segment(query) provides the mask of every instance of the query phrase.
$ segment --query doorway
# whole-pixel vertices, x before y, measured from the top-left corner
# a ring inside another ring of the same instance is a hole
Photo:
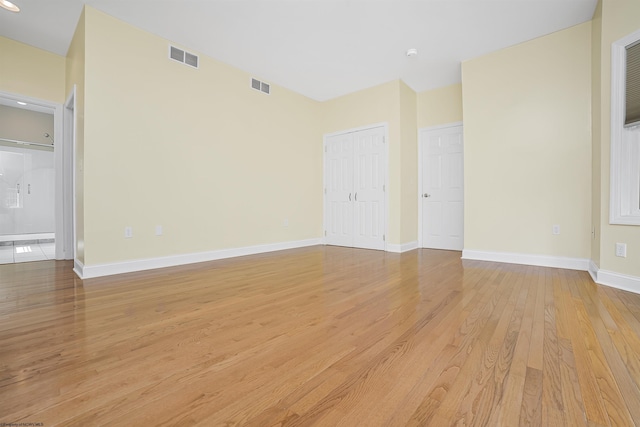
[[[11,118],[3,124],[0,144],[2,149],[2,167],[9,173],[0,177],[0,213],[3,217],[3,228],[0,232],[0,263],[8,263],[10,254],[13,262],[53,259],[71,259],[74,253],[64,250],[69,239],[65,237],[65,217],[74,213],[64,211],[65,199],[71,197],[71,185],[64,177],[71,174],[72,163],[64,161],[65,155],[70,156],[70,151],[63,142],[63,110],[62,105],[26,96],[4,92],[0,92],[0,107],[6,113],[10,113]],[[36,121],[21,122],[18,117],[28,120],[37,117]]]
[[[419,225],[420,247],[462,251],[464,242],[464,192],[463,127],[461,122],[448,125],[423,129],[419,133]]]

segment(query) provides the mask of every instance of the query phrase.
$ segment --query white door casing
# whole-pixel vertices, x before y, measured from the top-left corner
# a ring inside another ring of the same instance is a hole
[[[76,98],[77,87],[74,84],[64,106],[63,147],[63,159],[64,169],[63,173],[64,189],[64,204],[63,208],[64,226],[64,258],[76,260],[76,251],[77,247],[76,236],[76,199],[75,195],[76,157]]]
[[[420,211],[421,247],[438,249],[463,250],[464,211],[463,206],[463,129],[461,123],[449,126],[420,130],[420,153],[419,157],[420,185]]]
[[[385,215],[386,211],[385,194],[385,172],[386,166],[385,127],[374,127],[367,129],[346,132],[325,137],[325,243],[332,245],[385,250]]]

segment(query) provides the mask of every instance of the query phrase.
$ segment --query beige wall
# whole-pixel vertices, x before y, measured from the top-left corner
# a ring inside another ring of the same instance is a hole
[[[462,63],[465,155],[465,249],[584,258],[590,257],[591,198],[590,59],[591,23],[581,25]],[[561,225],[561,235],[552,235],[553,224]]]
[[[54,126],[53,121],[53,114],[37,112],[15,107],[0,105],[0,138],[44,144],[53,144],[51,139],[44,137],[44,133],[54,136],[53,130]]]
[[[462,84],[455,84],[449,86],[422,92],[417,95],[417,125],[418,129],[463,121],[462,94]]]
[[[84,136],[85,110],[85,14],[83,10],[80,17],[66,57],[65,88],[65,93],[70,94],[75,84],[76,89],[75,102],[76,106],[74,111],[76,123],[75,137],[76,151],[75,189],[76,205],[76,257],[81,263],[85,263],[84,246],[84,239],[85,217],[84,213],[85,199],[84,172],[84,154],[85,140]]]
[[[59,103],[64,102],[65,94],[64,89],[65,58],[61,56],[17,42],[0,36],[0,87],[0,91],[13,93]]]
[[[86,17],[84,184],[85,265],[90,265],[313,238],[322,236],[322,135],[318,126],[319,103],[275,85],[271,85],[271,96],[250,89],[250,75],[202,55],[198,70],[167,59],[168,41],[119,21],[87,6]],[[124,239],[124,226],[133,226],[133,239]],[[155,225],[163,225],[164,236],[154,236]]]
[[[8,58],[0,69],[0,90],[63,103],[73,84],[77,85],[78,153],[77,188],[78,254],[86,265],[320,237],[322,230],[322,134],[385,122],[389,125],[389,243],[400,244],[417,240],[417,129],[460,121],[465,115],[465,249],[592,258],[602,269],[640,277],[640,227],[609,225],[610,43],[640,28],[640,3],[633,0],[601,0],[593,21],[463,63],[463,83],[416,94],[401,81],[394,81],[320,104],[275,85],[271,97],[248,89],[249,74],[203,56],[198,71],[166,59],[167,41],[114,19],[90,7],[82,15],[66,59],[0,36],[0,59]],[[614,257],[614,242],[628,243],[628,258]],[[123,239],[124,225],[134,228],[134,239]],[[153,235],[155,225],[163,225],[166,234],[160,238]],[[552,224],[561,224],[561,236],[551,235]],[[591,224],[596,226],[595,240],[591,241]],[[85,234],[89,254],[85,261]]]
[[[610,143],[611,69],[610,57],[612,43],[640,29],[640,3],[636,0],[603,0],[602,5],[602,17],[601,62],[601,99],[600,112],[601,116],[600,151],[601,155],[600,166],[601,176],[600,183],[601,203],[600,210],[601,218],[600,269],[633,276],[640,277],[640,226],[634,226],[609,225],[610,163]],[[615,244],[618,242],[627,244],[627,258],[615,257]]]
[[[602,22],[602,4],[599,0],[591,24],[592,31],[591,40],[591,72],[592,76],[591,101],[592,111],[591,115],[592,123],[592,227],[591,260],[600,266],[601,222],[601,209],[602,205],[601,180],[601,92],[602,88],[601,81],[601,67],[602,63],[601,48]]]
[[[400,80],[400,105],[401,145],[401,164],[400,168],[401,192],[401,212],[400,243],[407,243],[417,242],[418,226],[418,187],[417,178],[418,174],[417,121],[417,97],[415,92]]]

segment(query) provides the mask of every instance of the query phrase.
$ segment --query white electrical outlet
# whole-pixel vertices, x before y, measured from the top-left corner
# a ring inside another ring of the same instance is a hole
[[[163,229],[161,225],[157,225],[155,228],[155,235],[157,236],[161,236],[163,233]]]
[[[132,227],[128,226],[126,227],[125,228],[125,238],[132,238],[133,236],[132,231]]]
[[[553,225],[552,230],[552,234],[555,235],[559,235],[560,233],[560,225]]]
[[[287,227],[289,226],[289,222],[288,218],[285,218],[283,222],[283,227]]]
[[[626,257],[627,255],[627,245],[624,243],[616,243],[616,250],[615,255],[618,257]]]

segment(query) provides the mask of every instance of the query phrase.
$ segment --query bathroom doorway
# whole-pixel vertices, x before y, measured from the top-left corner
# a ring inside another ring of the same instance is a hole
[[[0,93],[0,264],[19,262],[72,258],[73,254],[66,254],[63,247],[64,241],[62,210],[64,192],[62,179],[63,171],[61,135],[62,135],[62,106],[12,94]]]

